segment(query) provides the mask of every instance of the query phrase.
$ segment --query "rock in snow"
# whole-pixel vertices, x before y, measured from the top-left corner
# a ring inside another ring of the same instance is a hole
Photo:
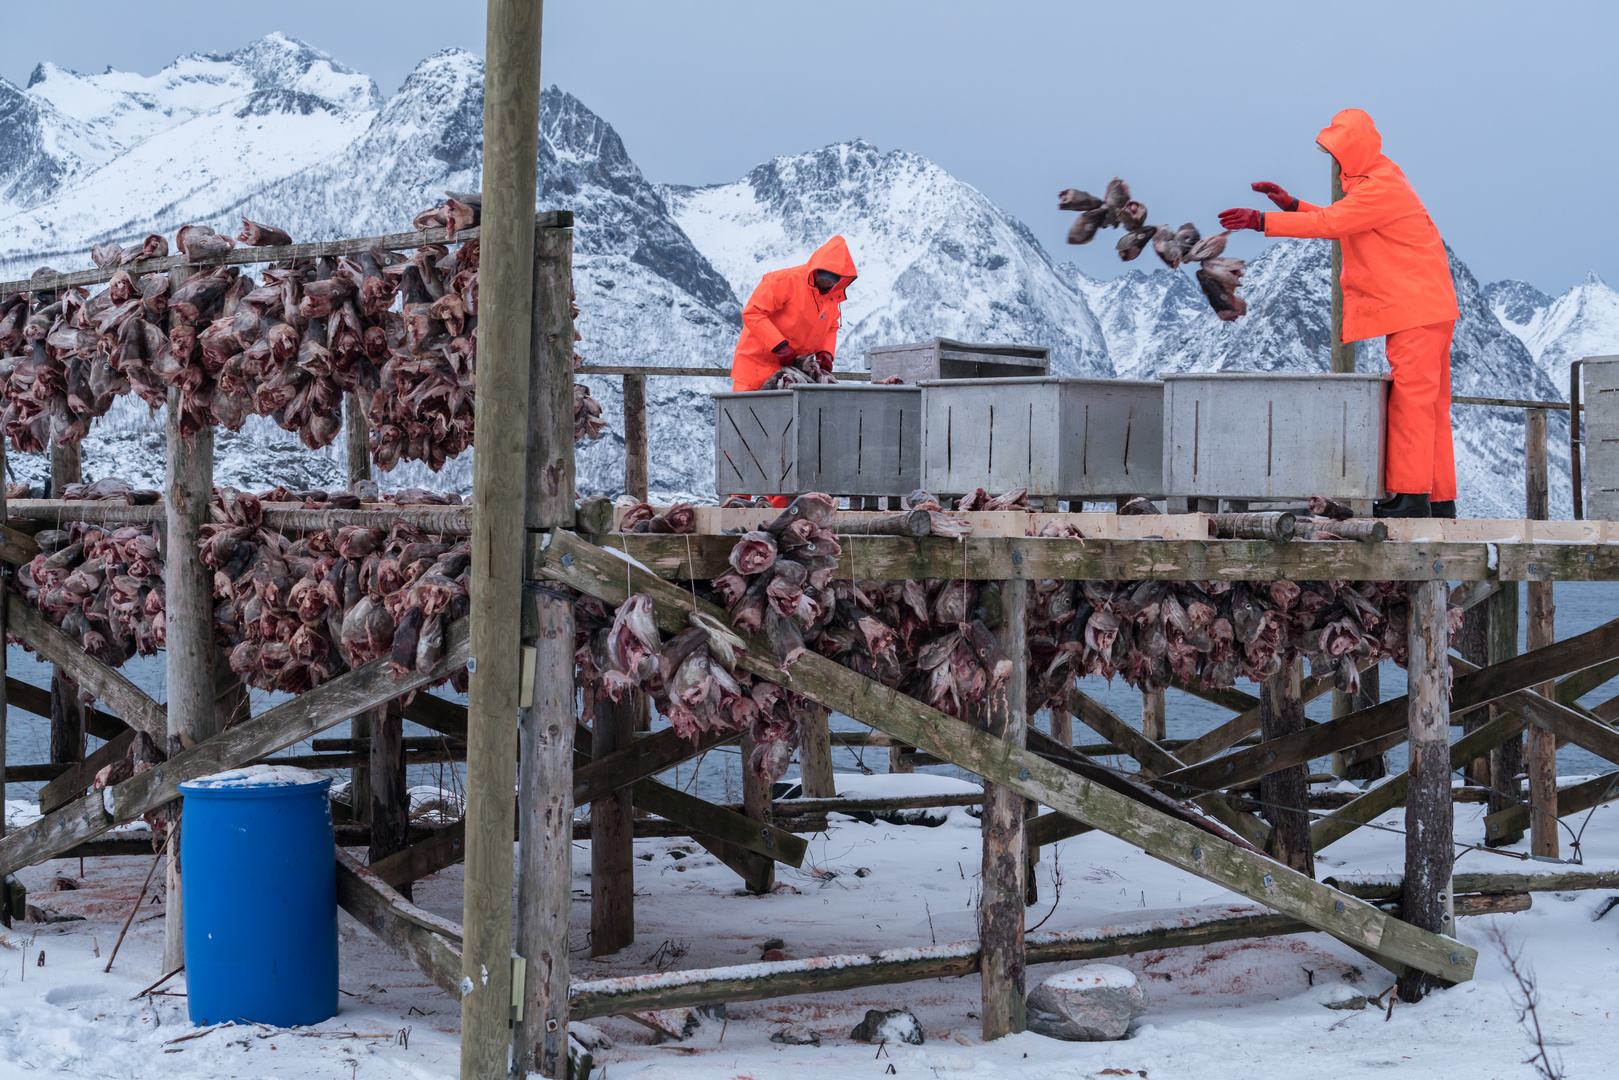
[[[899,1009],[884,1011],[872,1009],[867,1011],[865,1018],[851,1030],[850,1039],[872,1043],[907,1043],[921,1046],[925,1039],[921,1024],[909,1009]]]
[[[591,364],[728,367],[743,302],[764,271],[801,260],[835,231],[848,238],[861,274],[844,308],[838,366],[861,369],[867,347],[935,336],[1049,345],[1055,374],[1137,378],[1185,370],[1324,371],[1329,357],[1327,244],[1284,240],[1252,259],[1243,287],[1251,312],[1233,325],[1216,321],[1186,272],[1135,271],[1101,282],[1051,258],[1022,223],[924,157],[853,141],[774,158],[734,182],[699,188],[654,185],[643,176],[609,123],[554,86],[543,95],[536,205],[573,210],[581,355]],[[92,241],[131,242],[193,222],[234,233],[242,215],[287,228],[298,242],[399,231],[446,191],[480,188],[483,62],[465,50],[447,49],[423,60],[386,102],[370,79],[303,43],[276,33],[231,53],[184,55],[152,76],[113,71],[87,76],[42,62],[24,90],[0,81],[0,277],[24,277],[46,261],[62,271],[86,266]],[[1543,399],[1563,396],[1570,357],[1619,350],[1619,298],[1595,277],[1555,300],[1517,281],[1481,288],[1454,254],[1451,263],[1463,309],[1453,354],[1457,394]],[[662,497],[712,498],[712,390],[729,389],[728,380],[654,379],[648,384],[652,490]],[[1522,414],[1514,410],[1459,406],[1454,411],[1464,514],[1515,517],[1522,513]],[[343,483],[342,439],[326,451],[308,452],[266,420],[255,420],[221,452],[220,482],[332,487]],[[162,420],[126,398],[85,442],[88,475],[163,476]],[[606,436],[578,448],[579,490],[616,495],[623,488],[622,389],[616,377],[584,376],[613,427]],[[471,491],[470,453],[435,476],[411,462],[382,478],[383,484]],[[1553,415],[1553,517],[1568,509],[1566,418]],[[1382,342],[1360,345],[1363,370],[1383,364]],[[19,479],[43,475],[43,463],[12,455]]]
[[[1147,1012],[1146,994],[1132,971],[1112,965],[1088,964],[1050,977],[1032,990],[1027,999],[1027,1030],[1053,1038],[1069,1041],[1102,1041],[1124,1038],[1131,1022]]]

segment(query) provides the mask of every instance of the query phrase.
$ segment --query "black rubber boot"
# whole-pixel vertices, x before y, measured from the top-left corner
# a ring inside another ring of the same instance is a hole
[[[1454,519],[1458,516],[1455,499],[1437,502],[1430,502],[1430,517],[1437,518]]]
[[[1374,517],[1383,518],[1426,518],[1432,516],[1428,495],[1424,493],[1411,494],[1395,493],[1388,500],[1374,504]]]

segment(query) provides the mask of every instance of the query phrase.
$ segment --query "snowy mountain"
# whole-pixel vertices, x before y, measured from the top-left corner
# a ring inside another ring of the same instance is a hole
[[[1215,320],[1187,271],[1137,270],[1100,282],[1050,258],[1024,225],[923,157],[857,141],[772,159],[732,183],[696,188],[654,185],[643,176],[611,125],[554,86],[543,93],[536,206],[573,210],[581,353],[587,363],[725,366],[739,328],[740,305],[766,270],[800,261],[834,232],[846,236],[862,273],[845,306],[839,366],[858,369],[867,347],[938,335],[1050,345],[1057,373],[1133,377],[1197,369],[1324,370],[1328,352],[1327,245],[1300,240],[1277,245],[1253,261],[1243,287],[1251,313],[1233,325]],[[0,84],[0,275],[21,277],[46,260],[61,269],[83,267],[95,239],[126,243],[194,221],[234,231],[241,215],[286,227],[299,241],[400,231],[447,190],[477,190],[480,180],[483,62],[465,51],[447,50],[425,59],[386,102],[370,80],[301,43],[273,34],[231,54],[183,56],[152,77],[115,72],[89,77],[42,63],[25,91]],[[1556,300],[1517,282],[1483,290],[1452,256],[1463,312],[1454,350],[1456,393],[1545,399],[1559,397],[1561,355],[1619,350],[1600,341],[1619,321],[1614,294],[1596,278]],[[712,494],[712,389],[729,389],[727,380],[654,379],[649,383],[653,490],[666,494]],[[1459,405],[1455,412],[1466,510],[1473,515],[1521,513],[1521,414]],[[220,435],[217,472],[223,482],[341,484],[342,450],[310,454],[264,420],[239,436]],[[156,479],[162,472],[161,422],[131,398],[120,401],[85,445],[87,472]],[[580,489],[615,492],[622,478],[621,391],[617,377],[586,376],[614,430],[579,450]],[[404,465],[383,482],[470,490],[470,454],[435,475]],[[1566,441],[1553,432],[1554,470],[1566,478]],[[1382,363],[1381,341],[1362,344],[1362,368]],[[44,464],[12,455],[18,475],[38,476]],[[1554,492],[1554,512],[1568,505],[1566,480]]]
[[[1100,326],[1082,294],[1023,225],[977,191],[919,155],[897,151],[885,153],[860,140],[766,162],[735,182],[701,188],[665,187],[676,220],[730,284],[737,297],[746,299],[766,271],[803,262],[832,235],[841,234],[847,239],[860,275],[843,306],[838,366],[861,369],[866,348],[936,336],[1050,346],[1055,374],[1105,376],[1113,374]]]
[[[1560,397],[1566,398],[1571,362],[1589,356],[1619,354],[1619,295],[1592,271],[1582,283],[1555,299],[1520,281],[1500,281],[1486,287],[1484,293],[1500,323],[1521,340],[1552,382],[1560,388]]]

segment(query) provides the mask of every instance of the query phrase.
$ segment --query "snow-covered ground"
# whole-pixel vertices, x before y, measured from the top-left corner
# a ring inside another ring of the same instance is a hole
[[[964,1074],[1036,1080],[1144,1073],[1152,1078],[1381,1077],[1396,1069],[1417,1076],[1530,1077],[1530,1049],[1490,927],[1501,927],[1539,976],[1540,1023],[1571,1078],[1612,1075],[1613,986],[1619,967],[1619,922],[1591,920],[1606,893],[1537,894],[1529,912],[1461,920],[1459,936],[1480,951],[1477,980],[1392,1010],[1336,1011],[1323,1007],[1349,987],[1376,996],[1392,985],[1392,976],[1323,934],[1237,942],[1109,960],[1136,973],[1150,997],[1150,1010],[1124,1042],[1074,1045],[1028,1033],[985,1045],[980,1036],[978,979],[969,977],[729,1005],[725,1021],[710,1020],[683,1042],[654,1043],[654,1032],[626,1018],[591,1022],[613,1045],[596,1053],[597,1078],[837,1078],[886,1075],[937,1077]],[[159,977],[163,897],[146,902],[109,976],[100,970],[152,859],[145,856],[52,863],[22,871],[32,903],[80,920],[18,926],[0,939],[0,1075],[170,1078],[296,1076],[306,1078],[454,1077],[457,1069],[458,1006],[346,916],[341,916],[341,1012],[315,1029],[221,1028],[190,1040],[183,996],[134,996]],[[973,940],[980,838],[975,818],[955,808],[938,828],[838,821],[813,839],[803,868],[778,870],[778,891],[762,898],[739,893],[736,877],[692,843],[663,839],[636,842],[637,941],[615,957],[588,959],[589,844],[574,846],[573,979],[756,962],[767,939],[781,938],[793,958]],[[1038,867],[1040,896],[1027,918],[1043,932],[1138,923],[1181,908],[1249,902],[1097,833],[1046,848]],[[1400,835],[1365,828],[1324,852],[1317,874],[1398,872],[1403,861]],[[926,1033],[925,1045],[878,1048],[848,1038],[867,1009],[913,1009]],[[1619,869],[1619,812],[1610,806],[1592,814],[1582,842],[1586,869]],[[417,884],[417,903],[436,913],[460,919],[460,867]],[[1560,869],[1476,851],[1461,856],[1458,872],[1528,872]],[[1457,840],[1476,843],[1481,834],[1481,806],[1457,806]],[[818,1032],[820,1046],[774,1044],[773,1033]],[[76,892],[47,893],[47,882],[62,874],[83,884]],[[1031,984],[1073,965],[1043,965],[1030,971]],[[1398,812],[1378,824],[1401,828]],[[164,988],[183,994],[183,976]]]

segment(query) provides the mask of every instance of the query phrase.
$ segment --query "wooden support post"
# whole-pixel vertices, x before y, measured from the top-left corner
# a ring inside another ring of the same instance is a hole
[[[1271,855],[1304,875],[1314,877],[1314,861],[1308,812],[1308,764],[1301,764],[1264,775],[1259,783],[1263,814],[1272,825]],[[1302,660],[1296,660],[1263,682],[1260,717],[1262,738],[1268,740],[1305,731],[1306,721],[1302,689]]]
[[[1052,739],[1067,747],[1073,747],[1073,716],[1068,710],[1054,706],[1051,710],[1050,717],[1050,732]]]
[[[1525,770],[1527,774],[1530,806],[1530,849],[1533,855],[1558,858],[1560,849],[1557,798],[1556,736],[1535,724],[1525,732]],[[1549,514],[1547,431],[1547,409],[1527,409],[1526,414],[1526,517],[1543,521]],[[1553,581],[1531,581],[1527,583],[1528,617],[1526,645],[1531,650],[1555,643]],[[1549,682],[1534,688],[1549,698],[1556,690]]]
[[[591,858],[591,922],[590,955],[594,957],[611,955],[634,943],[634,812],[630,790],[622,789],[592,801],[590,814]],[[594,701],[592,756],[599,758],[632,745],[636,710],[646,708],[641,692],[633,692],[617,703],[602,695]]]
[[[5,646],[6,618],[6,604],[0,602],[0,838],[5,837],[6,827],[5,817],[6,793],[5,777],[9,703],[7,696],[7,650]],[[0,432],[0,526],[8,520],[5,489],[7,442],[4,434]],[[6,876],[0,876],[0,925],[12,926],[10,886]],[[10,569],[0,564],[0,596],[4,596],[9,586]]]
[[[524,1005],[513,1034],[512,1069],[517,1076],[527,1071],[558,1079],[566,1074],[573,799],[572,762],[574,740],[573,619],[570,599],[542,587],[524,589],[538,605],[533,702],[521,715],[522,787],[520,791],[517,952],[526,968]],[[527,233],[533,238],[531,321],[528,343],[526,527],[533,545],[542,543],[541,531],[570,526],[574,520],[572,256],[572,229],[546,226]],[[539,47],[539,5],[519,20],[517,0],[490,0],[489,57],[497,56],[496,34],[531,35],[536,61]],[[538,82],[525,91],[521,110],[528,126],[527,163],[535,162]],[[532,208],[534,172],[529,168],[522,203]],[[484,213],[488,221],[490,183],[486,178]],[[510,894],[509,863],[505,863],[503,887]],[[488,247],[484,249],[483,273],[487,273]]]
[[[906,747],[899,745],[891,745],[888,751],[888,771],[892,774],[910,774],[915,772],[916,765],[915,761],[914,748]],[[907,750],[913,750],[911,754],[904,753]]]
[[[216,733],[213,625],[213,574],[201,561],[197,541],[200,527],[209,521],[212,490],[214,430],[206,425],[188,439],[180,434],[180,392],[170,388],[166,412],[167,473],[165,493],[165,570],[167,731],[170,755],[203,742]],[[175,970],[184,963],[179,844],[177,838],[169,844],[163,971]],[[189,268],[182,266],[170,271],[171,287],[178,287],[189,275]]]
[[[524,783],[542,795],[525,808],[522,867],[523,930],[545,927],[522,944],[528,995],[518,1036],[524,1053],[512,1061],[512,792],[517,781],[513,718],[519,714],[522,652],[519,635],[525,530],[572,524],[570,263],[565,233],[559,277],[547,282],[543,304],[537,306],[535,196],[540,90],[541,3],[537,0],[487,0],[477,388],[478,447],[474,456],[470,631],[463,981],[460,1080],[500,1080],[510,1073],[561,1077],[566,1055],[565,1004],[551,1004],[559,967],[565,996],[567,966],[565,936],[570,887],[568,853],[552,847],[571,813],[571,786],[565,782],[573,719],[571,677],[560,675],[555,635],[539,639],[535,699],[555,703],[555,684],[568,686],[568,717],[526,715],[523,738],[535,741],[534,757],[525,756]],[[558,445],[555,411],[559,393],[569,396],[569,435]],[[554,369],[557,342],[548,336],[566,327],[567,375]],[[560,950],[553,920],[560,912],[563,930]],[[567,752],[539,748],[560,739]],[[549,492],[548,499],[533,498],[536,487]],[[550,822],[560,803],[564,820]]]
[[[643,502],[647,501],[649,479],[647,430],[646,375],[623,375],[623,400],[625,439],[625,492]]]
[[[1520,734],[1508,739],[1489,754],[1489,811],[1492,816],[1519,804],[1520,776],[1524,767],[1524,737]],[[1518,584],[1507,583],[1485,602],[1491,607],[1489,665],[1497,664],[1517,654],[1520,610]],[[1487,823],[1485,843],[1490,847],[1514,845],[1522,840],[1522,828],[1500,828],[1497,835],[1491,834]],[[1503,706],[1491,704],[1491,715],[1500,716]]]
[[[81,762],[85,753],[84,703],[80,700],[78,684],[59,666],[53,666],[51,682],[51,709],[49,743],[49,760],[54,763]],[[77,444],[70,446],[58,446],[53,443],[49,449],[51,493],[54,498],[59,498],[66,485],[82,483],[81,447]],[[40,340],[33,343],[36,352],[44,352],[44,341]]]
[[[371,479],[367,419],[358,394],[351,391],[344,395],[345,440],[349,486],[352,493],[358,482]],[[359,821],[369,821],[371,814],[371,778],[368,766],[357,766],[350,771],[349,797],[352,817]],[[368,713],[351,718],[350,735],[357,740],[371,736],[371,718]],[[316,320],[311,320],[312,331]]]
[[[1024,826],[1024,795],[984,779],[980,897],[978,918],[982,957],[982,1031],[985,1041],[1024,1031],[1026,1024],[1026,968],[1024,946],[1026,860]],[[1011,659],[1012,674],[985,702],[987,728],[990,734],[1020,748],[1024,745],[1027,728],[1025,689],[1027,658],[1026,611],[1028,581],[1011,578],[1001,582],[1003,622],[998,632],[1001,647]]]
[[[816,706],[801,725],[799,753],[802,798],[836,798],[835,776],[832,761],[829,716],[826,709]]]
[[[1167,736],[1166,727],[1165,692],[1162,689],[1142,692],[1142,735],[1156,742],[1162,742]]]
[[[1356,348],[1353,342],[1343,342],[1343,293],[1341,281],[1343,261],[1341,243],[1334,239],[1331,243],[1331,343],[1330,366],[1333,373],[1353,373],[1356,369]],[[1335,203],[1344,197],[1340,166],[1336,158],[1331,158],[1331,200]]]
[[[1450,935],[1454,931],[1450,905],[1454,818],[1450,776],[1448,651],[1447,598],[1445,582],[1424,582],[1411,587],[1408,677],[1409,783],[1406,806],[1406,848],[1402,918],[1423,930]],[[1413,1003],[1444,982],[1413,968],[1399,977],[1400,998]]]
[[[772,825],[773,809],[769,782],[757,776],[749,766],[756,745],[750,732],[745,732],[741,742],[742,794],[743,814],[749,819],[764,825]],[[771,892],[775,885],[774,861],[759,854],[743,851],[727,844],[727,854],[736,860],[734,865],[742,874],[746,888],[757,896]]]
[[[409,845],[409,802],[404,753],[402,719],[382,707],[369,712],[369,725],[371,733],[369,746],[370,800],[367,818],[372,826],[368,862],[376,863]],[[408,899],[413,898],[410,883],[403,883],[398,890]]]
[[[1490,664],[1491,618],[1495,610],[1493,605],[1486,603],[1470,608],[1464,613],[1462,625],[1451,646],[1462,657],[1480,668]],[[1487,752],[1468,763],[1464,770],[1467,784],[1487,788],[1490,782],[1490,760]],[[1494,715],[1494,709],[1486,709],[1473,711],[1463,717],[1461,723],[1464,735],[1472,732],[1490,722]]]

